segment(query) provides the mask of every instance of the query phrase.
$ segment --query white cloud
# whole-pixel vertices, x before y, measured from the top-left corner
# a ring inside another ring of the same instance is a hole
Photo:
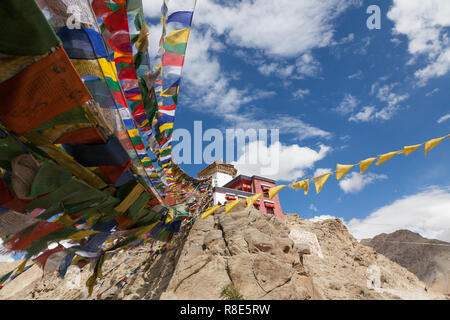
[[[436,88],[427,93],[426,94],[427,97],[432,96],[441,90],[438,88]]]
[[[305,96],[310,94],[310,90],[308,89],[301,89],[301,88],[293,92],[293,97],[296,99],[303,99]]]
[[[450,118],[450,113],[448,114],[447,114],[443,116],[439,119],[438,119],[437,123],[439,123],[439,124],[444,122],[445,121],[449,120]]]
[[[355,54],[364,55],[365,55],[368,53],[368,49],[371,43],[371,39],[370,37],[366,37],[361,40],[362,43],[354,51]]]
[[[345,223],[343,218],[339,218],[331,215],[319,215],[307,220],[314,222],[318,222],[331,219],[339,219]]]
[[[350,231],[355,237],[359,239],[372,237],[381,233],[390,233],[400,229],[407,229],[411,231],[416,232],[427,238],[434,238],[450,242],[450,188],[444,188],[432,187],[424,191],[414,195],[406,196],[393,202],[393,203],[376,210],[363,219],[352,219],[348,224]]]
[[[442,76],[446,74],[450,71],[450,42],[449,38],[450,16],[450,1],[446,0],[432,0],[422,1],[400,0],[394,0],[393,5],[387,15],[394,23],[394,27],[393,31],[395,35],[404,35],[409,39],[408,50],[413,57],[410,63],[416,62],[419,57],[425,57],[427,65],[415,72],[415,76],[419,79],[419,84],[424,85],[429,79]]]
[[[409,98],[409,94],[404,94],[404,95],[393,93],[392,90],[397,84],[396,83],[389,85],[385,85],[378,89],[377,98],[381,101],[387,103],[387,106],[378,111],[375,115],[376,118],[383,120],[388,120],[392,118],[399,109],[399,103]]]
[[[333,21],[337,17],[351,5],[354,1],[346,0],[325,0],[321,1],[311,0],[296,1],[284,0],[262,0],[246,1],[221,4],[211,0],[198,1],[195,23],[200,24],[207,24],[213,27],[218,34],[224,35],[229,42],[244,48],[260,49],[268,55],[291,57],[308,52],[313,49],[324,47],[332,43],[334,32]]]
[[[273,113],[270,118],[260,119],[256,118],[258,114],[266,115],[266,111],[256,108],[248,110],[243,110],[238,114],[224,114],[223,118],[231,128],[252,129],[278,129],[281,134],[286,134],[293,135],[296,140],[302,140],[312,138],[322,138],[329,139],[332,135],[328,132],[304,122],[301,119],[286,115]]]
[[[285,145],[279,142],[274,143],[269,146],[263,141],[254,141],[249,143],[241,149],[241,154],[237,161],[232,163],[240,173],[248,175],[262,175],[276,180],[287,181],[292,181],[301,178],[305,175],[305,170],[313,168],[315,163],[327,156],[331,149],[330,147],[324,145],[320,145],[318,151],[307,147],[302,147],[296,144],[290,145]],[[270,167],[275,169],[271,174],[262,172],[263,167]]]
[[[345,94],[345,95],[339,106],[333,109],[333,110],[337,112],[345,115],[346,114],[352,113],[357,107],[359,103],[359,102],[353,95],[349,94]]]
[[[146,0],[142,0],[144,13],[146,17],[156,18],[160,18],[161,16],[161,11],[162,1]]]
[[[314,177],[317,177],[333,171],[332,169],[328,168],[317,168],[314,173]]]
[[[365,106],[357,113],[353,115],[349,118],[349,121],[360,122],[367,122],[371,120],[372,120],[375,115],[376,108],[372,106]]]
[[[312,204],[309,206],[309,209],[315,212],[319,211],[318,210],[315,206],[316,205]]]
[[[331,45],[333,46],[337,46],[345,44],[352,42],[355,38],[355,35],[353,33],[349,33],[348,36],[345,37],[338,41],[333,41]]]
[[[387,105],[379,109],[374,106],[365,106],[358,112],[350,116],[348,120],[356,122],[367,122],[375,120],[391,120],[400,108],[400,103],[409,98],[409,94],[402,94],[394,93],[393,90],[398,84],[398,83],[387,84],[379,87],[379,82],[375,82],[371,88],[371,94],[375,94],[379,101]],[[349,103],[345,104],[345,98],[341,107],[343,111],[351,112],[351,107],[356,108],[355,104]],[[381,77],[379,81],[383,81]],[[349,107],[345,108],[346,104]],[[388,78],[384,77],[382,78],[386,79]]]
[[[259,100],[275,96],[275,91],[252,90],[245,88],[237,88],[232,85],[236,72],[232,70],[224,71],[216,54],[218,50],[223,49],[223,44],[217,42],[212,30],[200,30],[193,28],[190,35],[189,45],[187,49],[186,60],[183,71],[183,84],[180,90],[182,94],[180,98],[183,103],[200,112],[204,112],[222,118],[222,126],[241,128],[245,129],[251,127],[256,129],[263,128],[280,128],[281,132],[294,135],[299,139],[318,137],[329,138],[330,133],[307,123],[298,118],[290,116],[274,113],[270,119],[258,119],[258,115],[265,114],[262,110],[247,105]],[[158,34],[157,30],[152,34]],[[153,41],[159,41],[156,37]],[[156,26],[156,30],[161,27]]]
[[[342,190],[346,193],[357,193],[364,189],[365,186],[379,180],[387,179],[387,175],[380,175],[372,173],[368,173],[363,175],[357,172],[353,172],[349,175],[348,175],[339,181],[339,185]]]
[[[346,77],[349,79],[362,79],[363,75],[363,73],[360,69],[359,71],[355,73],[348,76]]]
[[[321,71],[321,66],[319,62],[309,52],[303,54],[295,60],[295,63],[285,59],[277,59],[277,61],[267,62],[267,60],[261,59],[255,59],[252,61],[245,59],[248,63],[253,64],[258,66],[257,68],[260,73],[266,76],[274,76],[285,79],[285,78],[296,79],[303,79],[306,77],[318,77]]]

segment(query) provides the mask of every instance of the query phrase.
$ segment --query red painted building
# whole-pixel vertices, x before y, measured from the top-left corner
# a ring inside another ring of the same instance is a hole
[[[254,205],[255,208],[266,213],[273,214],[279,218],[284,219],[282,210],[278,195],[269,200],[268,190],[276,185],[276,181],[274,180],[258,176],[253,176],[237,175],[237,171],[233,165],[221,162],[222,161],[216,161],[201,171],[198,175],[198,177],[211,177],[214,189],[214,204],[216,205],[221,204],[222,205],[229,201],[233,201],[239,199],[239,198],[244,199],[248,197],[260,193],[264,193]]]
[[[222,188],[218,187],[215,188],[214,192],[233,194],[234,193],[236,199],[240,197],[245,198],[254,194],[263,193],[259,200],[254,205],[254,207],[263,212],[271,214],[283,219],[283,214],[278,195],[269,200],[268,190],[276,185],[276,181],[266,178],[258,176],[251,176],[239,175],[229,182],[225,184]],[[233,197],[228,196],[229,199],[225,199],[229,202]]]

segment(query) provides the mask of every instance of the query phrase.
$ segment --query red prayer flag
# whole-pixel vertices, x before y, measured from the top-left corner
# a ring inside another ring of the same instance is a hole
[[[33,259],[34,262],[39,265],[41,269],[45,269],[45,265],[49,257],[54,254],[63,250],[65,248],[60,243],[56,248],[49,250],[38,256],[37,258]]]
[[[162,65],[165,66],[169,65],[174,66],[183,66],[185,57],[184,55],[179,54],[166,51],[163,55],[162,60]]]
[[[31,234],[25,234],[21,233],[17,234],[7,241],[2,244],[7,249],[11,251],[23,251],[29,247],[31,243],[40,238],[64,227],[65,226],[59,224],[43,221],[38,223],[34,229]]]

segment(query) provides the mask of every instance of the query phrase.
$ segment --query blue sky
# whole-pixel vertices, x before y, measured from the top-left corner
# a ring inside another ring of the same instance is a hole
[[[198,0],[182,78],[175,127],[193,131],[194,121],[202,121],[203,129],[216,128],[222,131],[228,128],[280,129],[280,171],[274,176],[281,184],[312,177],[326,169],[335,170],[336,163],[353,164],[369,157],[401,149],[405,145],[418,144],[450,133],[450,105],[448,88],[450,83],[450,0],[320,0],[270,0],[236,1]],[[313,183],[307,196],[301,191],[281,190],[280,197],[284,213],[298,213],[304,219],[342,218],[357,239],[403,228],[418,232],[427,237],[450,241],[450,140],[446,139],[425,157],[421,148],[407,157],[400,155],[377,167],[372,165],[361,177],[356,167],[339,183],[332,175],[320,194],[316,196]],[[146,17],[150,27],[151,54],[155,56],[161,32],[159,22],[161,1],[143,0]],[[381,30],[370,30],[365,26],[369,15],[365,12],[369,5],[378,5],[381,10]],[[208,164],[197,165],[180,164],[193,177]],[[255,169],[237,165],[242,174],[256,174]],[[187,0],[170,0],[168,7],[183,3]]]
[[[282,168],[277,178],[282,183],[313,177],[317,169],[335,169],[336,164],[354,164],[366,158],[401,149],[405,145],[417,144],[450,133],[450,106],[448,88],[450,81],[450,2],[446,0],[421,1],[417,0],[359,1],[352,0],[252,1],[226,1],[198,0],[181,85],[175,127],[193,130],[193,122],[201,119],[204,129],[211,128],[279,128],[280,132]],[[340,184],[332,175],[320,194],[316,196],[313,184],[307,197],[300,191],[284,189],[280,194],[284,212],[297,213],[306,218],[329,215],[343,218],[358,238],[407,227],[424,235],[450,241],[450,172],[447,167],[450,160],[450,140],[446,139],[425,158],[422,148],[407,157],[400,155],[377,167],[371,166],[362,177],[356,173],[358,168],[352,170]],[[157,43],[161,33],[158,24],[159,2],[143,0],[153,43]],[[368,6],[374,4],[381,8],[381,30],[369,30],[366,25]],[[206,165],[182,165],[183,169],[193,176]],[[240,173],[253,174],[252,170],[239,167]]]

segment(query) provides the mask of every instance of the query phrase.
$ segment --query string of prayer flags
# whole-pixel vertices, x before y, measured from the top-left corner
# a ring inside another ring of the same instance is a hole
[[[427,156],[427,153],[433,148],[439,144],[442,140],[446,138],[446,136],[443,136],[443,137],[435,139],[429,140],[429,141],[425,143],[425,156]]]
[[[158,141],[159,151],[167,150],[171,145],[174,119],[176,106],[178,101],[178,97],[182,68],[184,64],[187,45],[189,38],[194,8],[196,4],[196,0],[192,0],[180,2],[175,1],[171,2],[164,0],[161,9],[162,14],[161,23],[163,27],[158,54],[155,58],[154,71],[160,74],[155,81],[154,89],[157,95],[158,115],[154,124],[154,130],[157,135],[155,136]],[[159,159],[159,166],[166,168],[172,165],[172,159],[171,149],[169,153],[165,155],[163,159]],[[174,106],[169,114],[166,109],[169,106]]]
[[[318,194],[320,193],[322,189],[329,177],[332,173],[333,172],[330,172],[314,178],[314,181],[316,189],[316,193]]]
[[[360,167],[360,174],[362,174],[368,169],[370,165],[378,159],[376,165],[379,165],[387,161],[396,155],[400,153],[407,155],[409,155],[424,144],[416,144],[418,145],[406,146],[401,150],[384,154],[377,157],[369,158],[361,161],[357,164],[351,165],[347,165],[337,164],[335,173],[338,181],[342,179],[351,169],[357,165]],[[317,194],[319,194],[329,177],[334,172],[330,172],[319,176],[312,178],[315,184]],[[304,189],[304,194],[307,195],[309,190],[309,179],[306,179],[290,184],[289,187],[295,190]],[[437,145],[447,137],[450,137],[450,135],[439,138],[430,140],[425,143],[425,154]],[[287,186],[285,185],[281,185],[270,188],[268,191],[269,195],[269,199],[272,199],[281,190]],[[246,197],[247,208],[250,208],[260,197],[262,193]],[[242,199],[239,199],[225,204],[225,210],[226,214],[232,210]],[[222,206],[214,206],[212,212],[215,211]],[[205,216],[205,218],[210,215],[209,214]]]
[[[6,251],[25,251],[27,257],[36,256],[41,266],[50,265],[63,276],[71,263],[82,268],[90,262],[96,263],[95,271],[87,283],[90,292],[101,273],[104,254],[138,246],[150,239],[168,243],[175,233],[182,232],[181,220],[185,217],[194,218],[212,203],[211,180],[196,180],[171,163],[171,145],[175,108],[161,108],[160,125],[156,122],[157,106],[153,83],[147,87],[142,75],[151,68],[148,53],[148,28],[144,19],[141,0],[37,0],[45,15],[34,6],[23,5],[21,9],[30,8],[30,17],[11,22],[16,30],[42,31],[41,38],[53,39],[54,43],[44,48],[31,48],[26,54],[29,58],[6,56],[0,60],[0,88],[11,101],[3,105],[7,112],[0,112],[0,176],[1,232]],[[82,26],[72,29],[60,22],[67,18],[67,7],[72,4],[79,5]],[[185,30],[178,33],[172,33],[168,42],[178,54],[185,50],[183,43],[189,33]],[[165,93],[176,105],[180,78],[180,72],[166,84],[171,85]],[[49,250],[46,244],[60,240],[69,240],[77,243],[78,249],[75,253],[60,246]],[[187,18],[186,14],[172,15],[171,22],[179,29],[190,27],[183,25]],[[37,76],[30,81],[19,80],[14,87],[11,83],[35,67]],[[51,98],[58,93],[62,96],[55,100],[64,106],[51,105],[43,98]],[[29,2],[35,4],[33,0],[5,1],[10,5]],[[0,49],[9,50],[18,42],[14,39]],[[173,193],[173,202],[169,205],[169,197],[163,199],[159,194]],[[30,156],[37,166],[23,167]],[[61,61],[42,65],[56,56],[61,56]],[[134,24],[138,33],[131,36],[129,27]],[[22,107],[21,99],[34,108]],[[17,23],[26,21],[29,25],[17,27]],[[43,72],[53,72],[50,77],[43,77]],[[27,41],[26,46],[34,45],[34,41]],[[184,210],[177,209],[177,205],[185,206]],[[58,75],[69,81],[59,81]],[[160,164],[160,168],[154,168],[153,163]],[[171,168],[178,169],[176,176]],[[160,134],[160,126],[165,134]],[[107,153],[114,156],[103,157]]]

